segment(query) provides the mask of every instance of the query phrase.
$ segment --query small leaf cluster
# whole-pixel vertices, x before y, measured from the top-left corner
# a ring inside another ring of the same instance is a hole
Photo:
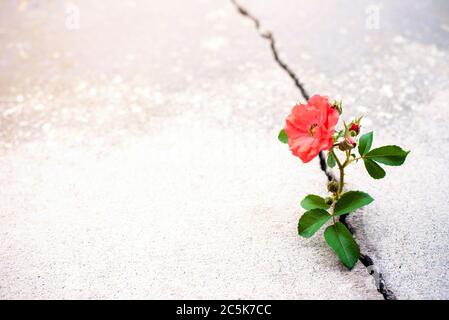
[[[370,176],[375,179],[381,179],[385,177],[386,173],[384,169],[379,165],[379,163],[390,166],[399,166],[403,164],[409,152],[410,151],[405,151],[399,147],[395,145],[390,145],[381,147],[371,150],[374,135],[373,132],[369,132],[361,137],[359,141],[358,151],[361,159],[363,160],[365,168]]]

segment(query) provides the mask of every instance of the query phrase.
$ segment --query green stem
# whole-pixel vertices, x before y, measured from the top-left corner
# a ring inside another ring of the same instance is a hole
[[[337,165],[339,169],[340,175],[339,183],[339,187],[338,191],[336,195],[336,199],[338,200],[340,196],[343,191],[344,185],[344,169],[350,162],[350,153],[348,152],[346,152],[346,158],[344,163],[342,164],[338,157],[336,155],[333,149],[334,148],[330,149],[330,152],[336,161]]]
[[[342,165],[339,159],[336,155],[333,148],[332,147],[329,151],[332,155],[336,161],[337,164],[340,168]]]
[[[339,185],[338,191],[335,194],[335,201],[333,205],[333,209],[334,211],[336,202],[340,197],[343,191],[344,187],[344,178],[345,174],[344,170],[347,165],[351,163],[350,158],[350,152],[346,152],[346,158],[344,163],[342,164],[340,160],[336,155],[332,147],[329,151],[331,153],[335,160],[339,169],[340,174]],[[337,221],[336,217],[332,214],[332,217],[334,225],[335,225]]]
[[[344,182],[344,166],[339,166],[340,174],[339,188],[337,197],[339,198],[343,190]]]

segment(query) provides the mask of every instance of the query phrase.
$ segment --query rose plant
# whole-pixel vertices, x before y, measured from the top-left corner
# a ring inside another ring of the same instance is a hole
[[[332,168],[337,167],[339,171],[339,180],[332,178],[328,184],[329,195],[325,197],[309,194],[301,202],[301,206],[307,211],[299,218],[298,229],[299,235],[306,238],[313,236],[323,225],[330,221],[331,223],[324,231],[324,239],[341,261],[348,269],[352,269],[358,261],[360,254],[359,246],[346,226],[338,220],[341,216],[346,215],[371,203],[374,199],[368,194],[361,191],[345,191],[345,168],[362,160],[367,172],[374,179],[385,178],[386,172],[378,163],[390,166],[398,166],[403,164],[409,152],[394,145],[390,145],[372,149],[373,137],[373,131],[360,136],[362,117],[354,119],[348,124],[344,121],[341,130],[336,130],[336,126],[342,113],[342,102],[336,102],[330,103],[328,97],[317,95],[313,95],[306,104],[296,104],[286,119],[285,127],[280,132],[278,138],[281,142],[288,144],[293,155],[299,157],[303,163],[309,162],[323,151],[327,151],[327,165]],[[357,148],[358,155],[353,151]]]

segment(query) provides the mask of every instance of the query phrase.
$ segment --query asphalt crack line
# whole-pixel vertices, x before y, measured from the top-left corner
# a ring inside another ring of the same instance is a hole
[[[382,294],[383,298],[386,300],[397,300],[395,294],[387,287],[386,282],[381,272],[379,272],[373,261],[371,257],[362,253],[360,253],[359,261],[364,265],[370,275],[374,278],[375,282],[378,292]],[[343,224],[354,234],[356,231],[352,226],[347,220],[348,215],[346,214],[339,217],[341,218],[338,220]]]
[[[279,53],[276,46],[276,42],[272,32],[268,31],[263,32],[261,29],[261,25],[260,20],[243,7],[235,0],[230,0],[240,14],[254,23],[256,29],[261,37],[268,40],[270,43],[270,47],[275,61],[289,76],[293,81],[295,85],[299,90],[303,98],[307,101],[310,97],[298,77],[283,60],[279,57]],[[385,300],[396,300],[396,297],[392,291],[387,288],[386,282],[381,272],[378,272],[371,257],[361,252],[359,260],[365,267],[370,275],[374,278],[377,290],[382,295]],[[319,155],[320,165],[321,170],[323,171],[329,181],[336,180],[332,172],[328,168],[325,157],[323,152],[321,151]],[[347,220],[347,215],[340,216],[340,221],[354,234],[355,230]]]
[[[276,46],[276,42],[272,32],[268,31],[261,31],[261,25],[260,21],[256,17],[251,14],[235,0],[231,0],[231,1],[241,15],[251,20],[254,24],[256,29],[261,37],[267,39],[270,43],[270,47],[274,58],[276,62],[289,76],[293,81],[295,85],[299,90],[301,94],[305,101],[309,100],[310,96],[307,92],[297,76],[289,67],[280,57]],[[321,169],[326,175],[328,181],[335,180],[333,174],[327,169],[326,160],[323,152],[319,152],[320,165]]]
[[[265,32],[261,31],[261,26],[260,21],[256,17],[251,14],[235,0],[231,0],[231,1],[237,9],[240,14],[244,16],[253,21],[258,32],[260,36],[268,40],[269,40],[271,49],[275,60],[278,64],[289,76],[294,82],[296,86],[300,91],[303,98],[307,101],[310,97],[302,84],[299,79],[296,75],[288,66],[285,62],[280,59],[276,45],[275,39],[270,31]]]

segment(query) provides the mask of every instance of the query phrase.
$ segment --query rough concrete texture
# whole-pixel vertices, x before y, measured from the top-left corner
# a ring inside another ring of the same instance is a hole
[[[274,63],[266,42],[256,35],[250,22],[242,19],[228,1],[72,1],[73,7],[62,1],[2,1],[0,8],[0,122],[1,151],[0,165],[0,297],[6,299],[29,298],[263,298],[381,299],[365,269],[360,263],[350,273],[341,266],[320,235],[308,240],[297,237],[296,224],[300,214],[299,201],[307,192],[324,192],[325,179],[316,162],[302,166],[275,137],[291,104],[300,99],[299,93],[282,70]]]
[[[406,6],[400,1],[336,1],[331,4],[327,1],[284,1],[281,7],[274,1],[242,0],[241,3],[260,19],[263,28],[274,32],[280,54],[300,78],[310,92],[326,93],[332,97],[343,98],[346,117],[365,114],[362,130],[375,131],[374,146],[397,144],[412,151],[403,167],[386,167],[387,177],[379,181],[372,180],[364,170],[362,163],[348,173],[348,188],[359,189],[370,193],[376,200],[373,204],[349,218],[363,251],[373,258],[377,271],[383,273],[388,286],[399,299],[449,299],[449,234],[447,165],[449,161],[448,117],[449,81],[449,13],[447,1],[408,1]],[[372,28],[369,14],[378,9],[379,15],[379,28]]]

